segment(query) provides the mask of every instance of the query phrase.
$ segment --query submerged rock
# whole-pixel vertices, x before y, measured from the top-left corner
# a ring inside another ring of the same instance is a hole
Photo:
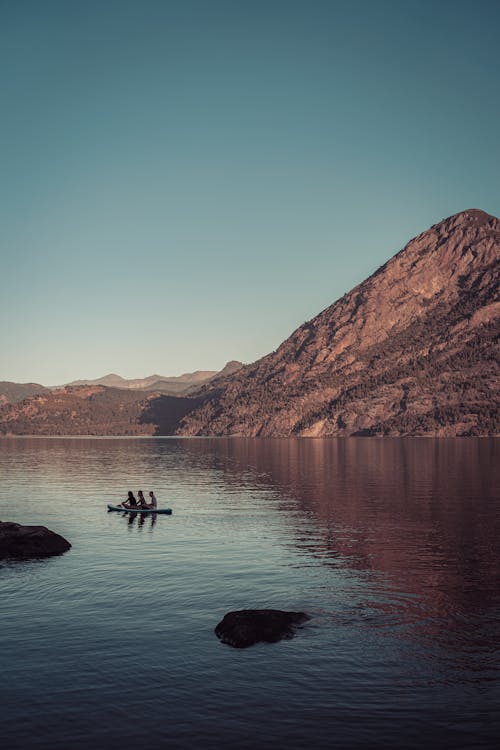
[[[70,549],[71,545],[68,541],[58,534],[42,526],[30,526],[9,522],[0,522],[0,559],[7,558],[24,559],[43,558],[61,554]]]
[[[215,633],[222,642],[237,648],[244,648],[259,642],[276,642],[283,639],[288,639],[293,637],[296,626],[310,619],[305,612],[290,612],[272,609],[257,609],[255,610],[240,610],[227,613],[215,629]]]

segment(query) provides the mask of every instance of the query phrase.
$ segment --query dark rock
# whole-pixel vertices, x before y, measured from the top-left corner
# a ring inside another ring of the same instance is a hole
[[[61,536],[42,526],[27,526],[9,522],[0,522],[0,559],[8,558],[23,559],[43,558],[61,554],[70,549],[72,545]]]
[[[215,629],[215,633],[222,642],[237,648],[244,648],[259,642],[276,642],[283,639],[288,639],[293,637],[296,626],[310,619],[306,613],[300,612],[292,612],[270,609],[261,609],[259,610],[240,610],[227,613]]]

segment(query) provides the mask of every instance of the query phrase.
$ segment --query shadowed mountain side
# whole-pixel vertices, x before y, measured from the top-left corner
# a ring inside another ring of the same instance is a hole
[[[158,435],[169,436],[174,435],[179,427],[181,421],[188,413],[201,406],[203,402],[204,398],[187,398],[159,395],[150,399],[139,419],[140,424],[155,425],[154,435]]]
[[[199,391],[207,397],[203,405],[184,419],[178,433],[182,435],[212,435],[267,436],[434,435],[439,436],[499,434],[498,372],[500,220],[473,208],[446,219],[410,241],[405,248],[361,284],[297,330],[272,353],[226,378],[214,392],[209,384]]]
[[[201,381],[200,383],[188,384],[181,382],[177,383],[169,381],[162,380],[156,381],[151,385],[143,389],[143,392],[156,393],[161,393],[167,396],[177,397],[177,396],[181,397],[188,396],[192,393],[196,393],[202,385],[211,381]]]

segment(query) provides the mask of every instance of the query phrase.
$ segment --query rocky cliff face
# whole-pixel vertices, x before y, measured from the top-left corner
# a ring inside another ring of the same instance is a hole
[[[391,435],[483,435],[500,433],[498,402],[498,340],[500,305],[498,293],[500,242],[500,220],[474,208],[448,218],[417,237],[374,274],[312,320],[301,326],[274,352],[224,380],[207,387],[202,405],[184,418],[178,431],[182,435],[308,436]]]

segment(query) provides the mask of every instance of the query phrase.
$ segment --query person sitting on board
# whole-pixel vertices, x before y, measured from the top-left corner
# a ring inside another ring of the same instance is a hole
[[[122,507],[130,509],[131,508],[136,508],[137,506],[137,501],[132,491],[128,491],[128,496],[126,500],[122,503]]]
[[[148,507],[152,509],[156,509],[157,507],[157,500],[155,496],[153,491],[151,491],[149,492],[150,502]]]
[[[138,490],[138,496],[137,500],[139,507],[143,509],[147,509],[149,507],[148,506],[144,497],[142,490]]]

